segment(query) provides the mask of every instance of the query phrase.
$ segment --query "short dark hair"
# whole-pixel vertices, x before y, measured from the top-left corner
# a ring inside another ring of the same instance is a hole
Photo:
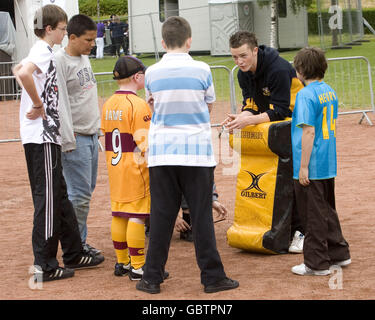
[[[165,21],[162,26],[162,37],[167,47],[171,49],[177,48],[181,48],[184,44],[192,35],[191,28],[189,22],[185,19],[181,17],[177,16],[172,16]]]
[[[313,47],[307,47],[300,50],[296,55],[294,59],[294,67],[298,73],[302,75],[305,80],[314,79],[323,79],[326,71],[328,67],[327,61],[323,50],[319,48]]]
[[[68,37],[73,34],[79,37],[84,34],[88,31],[96,31],[97,27],[94,21],[89,17],[85,15],[81,14],[77,14],[70,19],[67,26]]]
[[[67,14],[65,12],[62,8],[56,5],[46,5],[40,8],[35,12],[34,21],[34,33],[37,37],[42,38],[45,36],[45,28],[49,25],[52,29],[56,29],[57,25],[61,22],[67,22],[68,20]]]
[[[242,30],[238,31],[230,36],[229,42],[230,48],[238,48],[245,44],[246,44],[252,49],[259,46],[258,45],[258,41],[255,34],[251,32]]]

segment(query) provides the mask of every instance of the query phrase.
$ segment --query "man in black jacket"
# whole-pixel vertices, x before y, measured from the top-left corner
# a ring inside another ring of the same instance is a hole
[[[237,129],[241,129],[247,126],[272,121],[284,120],[287,117],[291,117],[296,95],[299,90],[303,88],[303,84],[298,79],[295,71],[289,62],[279,56],[278,52],[271,48],[264,46],[258,46],[258,42],[255,34],[245,31],[238,31],[230,37],[230,50],[235,62],[239,66],[238,77],[239,84],[242,90],[243,98],[243,105],[241,114],[229,114],[223,123],[230,130]]]
[[[239,68],[238,75],[238,81],[242,90],[243,100],[242,112],[238,114],[229,114],[222,124],[230,131],[234,129],[241,129],[247,126],[273,121],[279,121],[291,116],[294,106],[297,93],[304,86],[297,77],[295,70],[289,62],[282,58],[276,50],[263,45],[259,46],[255,34],[247,31],[238,31],[230,37],[229,43],[232,56],[236,64]],[[292,217],[291,236],[293,237],[289,248],[289,252],[294,253],[302,253],[303,247],[304,233],[303,226],[300,220],[297,212],[293,210]]]
[[[118,57],[122,56],[121,55],[121,46],[123,49],[124,55],[128,55],[128,48],[126,44],[125,34],[128,32],[128,24],[126,23],[121,22],[119,17],[115,15],[114,14],[113,20],[109,26],[110,32],[111,30],[111,36],[113,39],[113,43],[115,47],[115,51]]]

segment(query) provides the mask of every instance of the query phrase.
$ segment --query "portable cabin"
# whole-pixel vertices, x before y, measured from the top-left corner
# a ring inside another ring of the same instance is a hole
[[[260,44],[270,45],[270,35],[271,15],[270,6],[265,3],[261,4],[256,0],[147,0],[147,7],[143,1],[128,0],[128,10],[130,49],[132,53],[141,53],[164,52],[161,43],[161,27],[166,18],[177,15],[186,18],[191,25],[193,41],[191,51],[208,52],[214,55],[230,55],[228,40],[231,34],[238,30],[247,30],[256,33]],[[280,0],[279,5],[279,15],[278,24],[280,49],[303,47],[307,45],[308,34],[307,11],[303,8],[294,14],[290,7],[290,0]]]

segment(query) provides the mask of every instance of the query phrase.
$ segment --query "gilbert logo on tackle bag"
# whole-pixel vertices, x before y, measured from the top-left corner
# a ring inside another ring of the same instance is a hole
[[[291,121],[282,121],[278,122],[270,122],[244,128],[230,137],[230,144],[233,149],[241,153],[241,161],[237,179],[234,222],[227,232],[227,238],[230,246],[246,250],[267,253],[287,253],[289,245],[291,216],[293,208],[292,154],[290,129]]]
[[[266,195],[266,194],[259,186],[259,181],[262,176],[266,174],[267,173],[262,173],[258,175],[255,175],[254,173],[244,170],[251,176],[252,180],[252,181],[249,187],[243,190],[242,189],[241,196],[250,197],[260,198],[265,199]],[[254,189],[259,192],[250,191],[253,189]]]

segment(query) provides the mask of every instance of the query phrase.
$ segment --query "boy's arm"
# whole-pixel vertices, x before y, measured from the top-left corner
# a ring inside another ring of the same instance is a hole
[[[213,106],[214,101],[215,103],[216,97],[215,91],[214,89],[213,80],[212,76],[211,71],[207,65],[208,71],[207,81],[206,79],[207,86],[204,95],[204,99],[207,105],[209,113],[211,113]]]
[[[264,112],[260,114],[255,115],[248,111],[242,111],[241,113],[237,114],[227,114],[227,118],[222,122],[222,125],[225,125],[228,130],[239,129],[241,129],[247,126],[252,125],[256,125],[261,123],[270,122],[270,120],[269,116],[267,112]]]
[[[145,78],[145,99],[149,106],[152,112],[154,112],[154,99],[151,92],[148,90],[147,85],[147,81]]]
[[[144,101],[144,106],[140,105],[135,108],[134,116],[131,129],[134,141],[136,144],[139,150],[143,155],[147,151],[148,145],[148,133],[150,125],[151,117],[152,113],[147,103]]]
[[[225,206],[218,201],[218,195],[215,182],[213,184],[213,201],[212,205],[213,209],[217,214],[217,219],[214,221],[217,222],[226,219],[228,212]]]
[[[14,67],[13,67],[12,71],[13,73],[16,78],[16,80],[20,87],[23,88],[23,85],[18,73],[21,68],[22,68],[22,64],[18,64]]]
[[[211,112],[213,107],[213,103],[207,103],[208,108],[209,112],[210,114]]]
[[[70,102],[66,82],[67,82],[66,75],[63,68],[64,62],[59,60],[58,56],[56,56],[57,81],[58,85],[59,95],[59,99],[58,106],[60,118],[60,132],[62,140],[62,152],[67,152],[72,151],[76,149],[76,140],[74,135],[73,122],[71,112]]]
[[[34,64],[30,62],[25,63],[27,64],[21,66],[17,65],[13,71],[15,75],[19,80],[29,96],[32,101],[33,105],[31,111],[27,112],[26,117],[31,120],[35,120],[39,117],[46,119],[43,103],[37,91],[32,74],[36,71],[40,72],[39,68]]]
[[[154,112],[154,99],[151,94],[150,94],[147,100],[147,102],[152,112]]]
[[[301,160],[299,174],[299,181],[301,185],[305,186],[309,185],[310,182],[308,177],[309,175],[309,170],[308,168],[310,160],[312,150],[315,136],[315,129],[313,126],[303,125],[302,144]]]

